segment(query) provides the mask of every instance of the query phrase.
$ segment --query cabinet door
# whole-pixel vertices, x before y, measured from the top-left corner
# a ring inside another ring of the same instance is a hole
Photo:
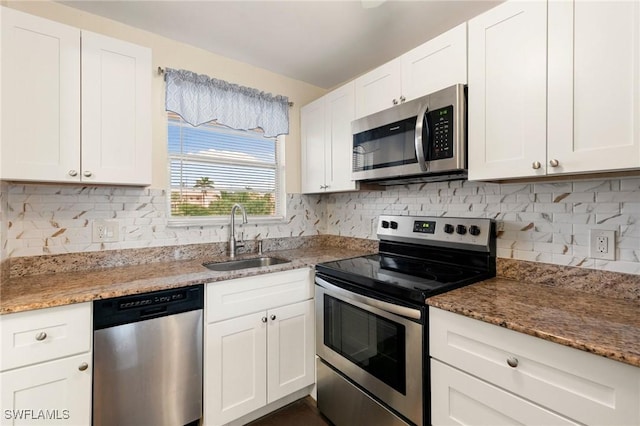
[[[402,92],[401,81],[401,61],[399,57],[389,62],[360,77],[355,80],[356,112],[356,118],[360,118],[373,113],[392,107],[394,102],[399,103]]]
[[[267,317],[265,311],[229,320],[207,325],[204,358],[205,390],[205,425],[222,425],[251,412],[265,405],[267,397],[266,356]]]
[[[353,142],[351,124],[355,117],[355,84],[352,82],[326,95],[326,150],[325,155],[326,161],[325,182],[327,192],[356,190],[356,182],[351,179]]]
[[[468,120],[469,178],[479,180],[544,175],[546,160],[546,38],[547,2],[527,2],[511,1],[502,4],[469,21],[469,55]],[[540,168],[534,168],[535,161],[540,163]]]
[[[402,93],[408,101],[459,83],[467,84],[467,24],[464,23],[431,40],[401,56],[402,80]]]
[[[326,136],[325,119],[325,111],[326,99],[323,97],[301,108],[301,152],[302,156],[301,167],[301,185],[303,193],[313,193],[324,192],[325,178],[325,140]]]
[[[529,402],[492,385],[432,359],[431,364],[431,408],[432,422],[433,426],[448,425],[495,425],[512,425],[516,424],[531,425],[575,425],[579,424],[550,411]]]
[[[150,49],[100,35],[83,31],[82,36],[82,180],[87,182],[144,185],[151,184],[151,119],[150,115],[151,101],[151,53]]]
[[[636,168],[640,166],[640,45],[640,3],[636,1],[625,2],[551,1],[549,5],[549,45],[548,160],[558,160],[558,167],[547,167],[549,174]]]
[[[87,353],[82,355],[66,358],[0,373],[2,417],[0,421],[2,425],[40,425],[45,424],[68,425],[91,425],[92,370],[91,365],[91,354]]]
[[[268,372],[267,376],[268,390],[268,402],[270,403],[314,383],[315,379],[314,361],[315,357],[314,332],[314,300],[309,300],[269,311],[268,344]]]
[[[80,181],[80,31],[74,28],[7,8],[1,7],[0,12],[1,91],[0,122],[0,178],[5,179],[44,181]]]

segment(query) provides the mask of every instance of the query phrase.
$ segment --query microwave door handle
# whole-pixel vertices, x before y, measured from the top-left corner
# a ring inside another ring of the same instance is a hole
[[[428,111],[428,105],[425,105],[419,112],[416,120],[415,133],[415,148],[417,160],[420,167],[422,171],[428,171],[424,149],[423,140],[422,133],[423,135],[424,119]],[[425,129],[427,141],[430,138],[428,124]]]

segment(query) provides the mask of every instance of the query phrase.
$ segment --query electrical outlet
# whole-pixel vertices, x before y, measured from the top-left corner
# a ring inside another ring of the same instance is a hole
[[[600,230],[592,229],[590,232],[590,257],[596,259],[615,260],[615,231],[605,230]]]
[[[115,242],[119,241],[119,230],[117,221],[96,220],[93,222],[92,233],[92,242]]]

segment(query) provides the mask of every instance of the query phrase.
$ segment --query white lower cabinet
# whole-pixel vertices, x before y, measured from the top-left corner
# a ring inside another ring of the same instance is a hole
[[[0,333],[2,340],[0,370],[1,413],[0,425],[29,425],[34,424],[87,425],[91,423],[92,368],[91,335],[91,303],[85,303],[4,315],[0,316]]]
[[[511,424],[544,425],[589,424],[600,425],[640,425],[640,368],[636,367],[460,315],[429,307],[429,334],[431,365],[431,416],[433,425],[492,425]]]
[[[307,268],[298,270],[276,273],[209,284],[207,288],[207,296],[204,365],[204,424],[209,425],[222,425],[231,422],[279,400],[314,383],[315,379],[314,354],[314,311],[312,271]]]
[[[0,373],[2,404],[2,425],[29,425],[33,424],[86,425],[91,425],[92,369],[88,368],[92,361],[90,353],[80,355]]]
[[[495,426],[520,424],[543,425],[574,425],[578,424],[506,391],[485,381],[481,380],[436,360],[431,359],[432,425],[490,425]]]

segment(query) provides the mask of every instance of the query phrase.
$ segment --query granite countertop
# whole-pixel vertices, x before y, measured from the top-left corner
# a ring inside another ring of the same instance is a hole
[[[516,280],[498,277],[426,299],[428,305],[571,347],[586,351],[618,361],[640,367],[640,304],[635,300],[627,300],[609,297],[576,290],[570,288],[523,282]]]
[[[263,255],[288,259],[290,263],[226,272],[214,272],[201,265],[205,262],[216,262],[229,260],[228,256],[213,256],[190,260],[170,261],[141,264],[143,265],[114,267],[90,271],[63,272],[15,277],[3,283],[0,289],[0,314],[4,314],[64,305],[139,293],[231,279],[313,266],[317,263],[353,257],[371,253],[370,250],[347,247],[303,247],[290,250],[282,250],[267,252]],[[256,254],[238,255],[236,259],[257,257]]]

